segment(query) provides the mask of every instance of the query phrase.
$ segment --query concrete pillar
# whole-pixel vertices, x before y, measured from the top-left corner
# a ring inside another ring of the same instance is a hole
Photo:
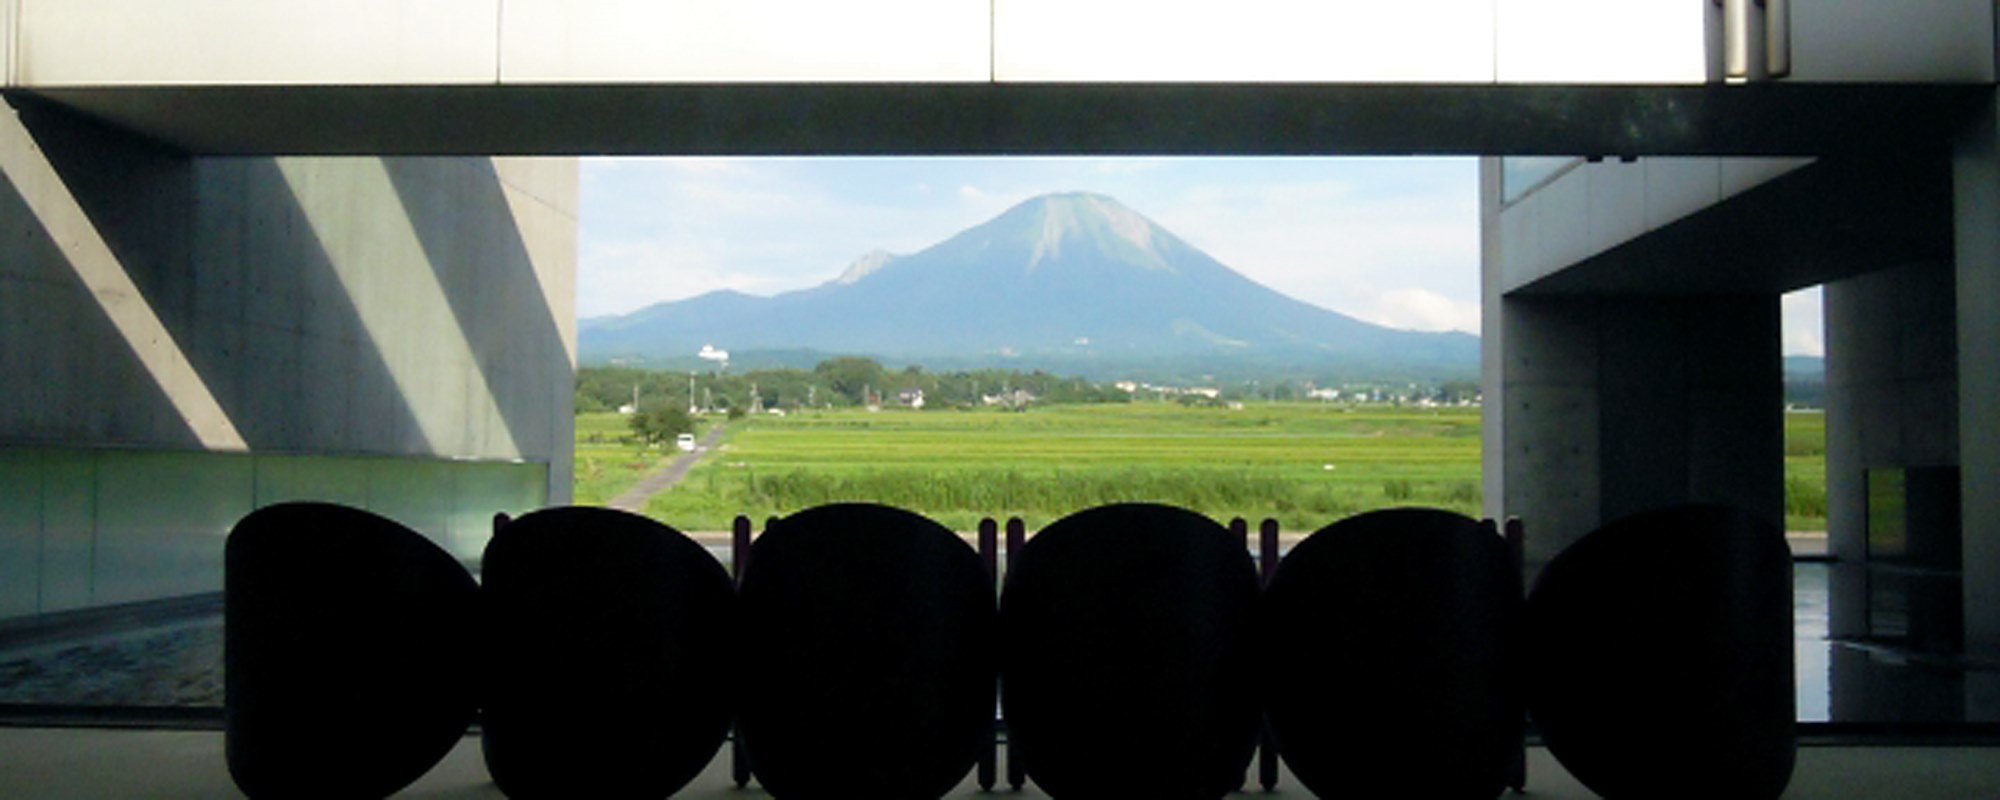
[[[1501,158],[1484,157],[1479,160],[1479,185],[1481,216],[1481,263],[1482,319],[1481,330],[1482,420],[1481,433],[1482,469],[1482,514],[1488,518],[1503,519],[1506,512],[1503,460],[1505,427],[1507,418],[1503,402],[1505,338],[1502,323],[1503,272],[1501,262],[1504,250],[1499,222],[1502,192]]]
[[[1486,408],[1501,408],[1506,417],[1498,432],[1501,443],[1486,456],[1496,462],[1502,489],[1498,494],[1506,515],[1521,517],[1526,527],[1526,564],[1531,576],[1566,546],[1603,523],[1601,484],[1603,450],[1597,396],[1599,354],[1594,315],[1588,301],[1569,298],[1503,298],[1498,306],[1503,341],[1499,388],[1486,394]]]
[[[1976,118],[1961,132],[1954,155],[1954,198],[1958,395],[1958,445],[1961,470],[1961,511],[1964,621],[1966,652],[1987,658],[2000,657],[2000,415],[1994,408],[2000,401],[2000,121],[1995,121],[2000,105],[1990,97]],[[2000,693],[1987,686],[1975,701],[1990,709],[2000,709]]]
[[[1531,569],[1551,558],[1570,543],[1607,522],[1650,509],[1691,502],[1724,504],[1781,524],[1783,507],[1781,386],[1777,298],[1742,295],[1679,297],[1578,295],[1505,297],[1500,304],[1503,354],[1499,396],[1505,415],[1498,455],[1505,513],[1522,517],[1527,526]]]
[[[1957,467],[1960,414],[1954,276],[1950,263],[1922,263],[1890,268],[1825,285],[1827,360],[1827,482],[1829,539],[1832,553],[1838,560],[1830,599],[1833,636],[1869,636],[1868,474],[1870,470],[1920,470]],[[1930,550],[1931,543],[1957,540],[1945,523],[1913,529],[1909,558]],[[1950,570],[1957,557],[1927,557],[1928,566]]]

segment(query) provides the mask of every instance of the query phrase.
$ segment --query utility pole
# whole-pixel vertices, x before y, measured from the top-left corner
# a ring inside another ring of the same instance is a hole
[[[688,401],[688,409],[690,416],[699,412],[694,400],[695,378],[695,373],[691,371],[689,378]]]

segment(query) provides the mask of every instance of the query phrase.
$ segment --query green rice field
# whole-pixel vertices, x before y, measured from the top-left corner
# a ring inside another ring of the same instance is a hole
[[[1785,460],[1787,529],[1794,531],[1825,531],[1826,527],[1827,502],[1825,464],[1825,417],[1820,411],[1788,412],[1785,416]]]
[[[581,505],[604,505],[637,482],[644,475],[666,465],[677,452],[669,448],[648,448],[641,446],[631,432],[626,417],[613,412],[579,414],[576,418],[576,443],[573,490],[575,503]]]
[[[1309,530],[1360,511],[1396,505],[1434,506],[1478,516],[1481,500],[1479,409],[1375,407],[1301,403],[1252,404],[1240,409],[1140,403],[1035,407],[1023,412],[988,410],[825,410],[732,421],[723,441],[679,486],[651,498],[646,513],[684,530],[724,530],[737,513],[763,518],[835,501],[874,501],[919,511],[955,529],[971,529],[980,517],[1021,517],[1032,527],[1095,505],[1124,501],[1163,502],[1192,508],[1219,519],[1273,517],[1287,530]],[[610,498],[673,454],[606,442],[626,432],[616,414],[585,414],[578,421],[577,502]],[[1823,420],[1818,414],[1787,414],[1788,523],[1794,530],[1822,530],[1825,514]]]
[[[1162,502],[1194,508],[1215,517],[1277,518],[1288,527],[1316,526],[1368,508],[1420,503],[1475,513],[1479,504],[1477,410],[1409,410],[1288,403],[1255,405],[1239,410],[1142,403],[1040,407],[1024,411],[822,411],[734,423],[722,448],[704,461],[679,488],[653,498],[647,513],[689,530],[723,527],[736,512],[762,518],[828,502],[867,500],[918,510],[953,528],[970,529],[981,516],[1020,516],[1032,527],[1090,506],[1119,501]]]

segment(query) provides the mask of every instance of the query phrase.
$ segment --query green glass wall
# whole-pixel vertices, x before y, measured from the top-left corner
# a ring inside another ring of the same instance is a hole
[[[485,546],[494,512],[521,513],[547,505],[547,464],[377,457],[270,455],[27,447],[0,449],[0,618],[220,591],[223,546],[229,528],[252,509],[287,500],[322,500],[366,508],[410,526],[465,561],[475,561]]]

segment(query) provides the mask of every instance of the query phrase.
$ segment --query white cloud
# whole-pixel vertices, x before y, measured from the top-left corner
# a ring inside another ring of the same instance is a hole
[[[1354,311],[1355,315],[1374,323],[1396,328],[1429,331],[1453,330],[1476,334],[1480,331],[1481,309],[1479,302],[1454,300],[1439,293],[1419,288],[1390,289],[1377,295],[1371,306]]]
[[[1782,352],[1786,355],[1825,356],[1823,310],[1823,295],[1820,287],[1816,286],[1787,294],[1781,298]]]
[[[969,201],[978,201],[986,198],[986,193],[981,190],[977,187],[970,184],[966,184],[959,187],[958,192],[961,199]]]

